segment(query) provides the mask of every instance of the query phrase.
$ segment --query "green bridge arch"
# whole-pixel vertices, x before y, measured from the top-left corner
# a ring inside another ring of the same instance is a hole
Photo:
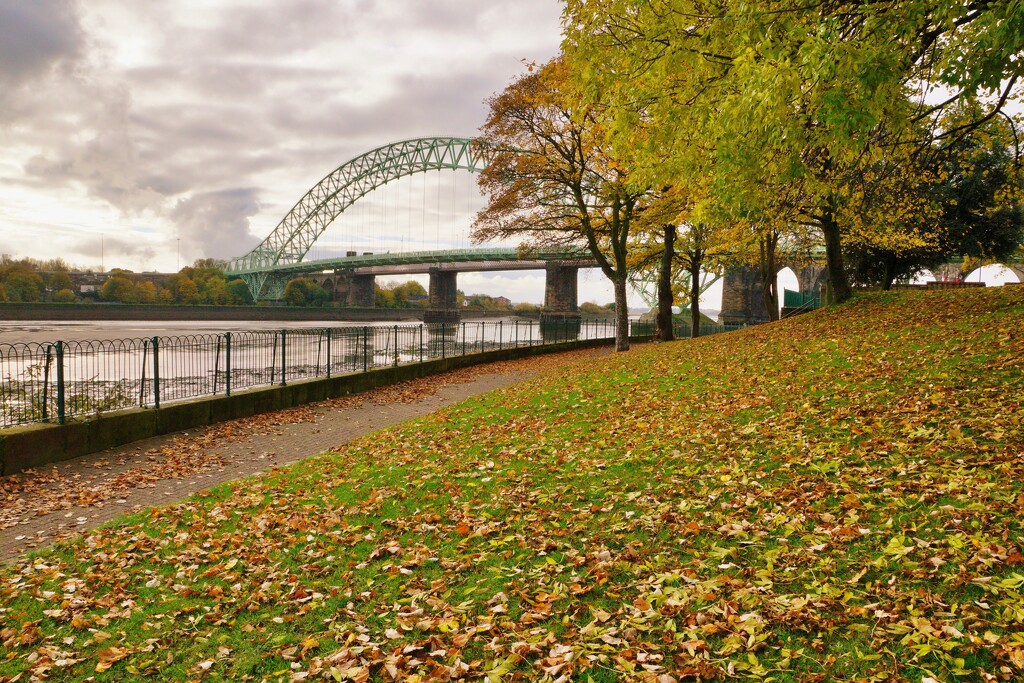
[[[344,163],[322,179],[299,200],[266,238],[247,254],[227,261],[227,271],[250,276],[245,278],[257,297],[269,272],[282,266],[301,262],[316,241],[334,220],[361,197],[391,181],[422,172],[446,169],[459,169],[476,172],[485,168],[488,162],[475,138],[453,137],[423,137],[391,143],[362,154]]]

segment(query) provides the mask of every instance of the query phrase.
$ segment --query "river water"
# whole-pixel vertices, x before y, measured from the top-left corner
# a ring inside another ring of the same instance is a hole
[[[0,343],[50,342],[72,340],[106,340],[132,338],[151,338],[155,336],[172,336],[260,330],[305,329],[336,327],[386,326],[396,324],[392,322],[360,323],[332,321],[290,321],[269,323],[265,321],[7,321],[0,323]]]

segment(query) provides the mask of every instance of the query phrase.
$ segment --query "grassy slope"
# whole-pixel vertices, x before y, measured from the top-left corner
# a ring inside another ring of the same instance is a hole
[[[724,336],[645,348],[462,405],[296,467],[125,521],[0,573],[0,679],[33,671],[58,679],[282,679],[326,676],[341,680],[622,680],[1020,680],[1024,673],[1024,419],[1024,287],[1004,289],[871,295],[847,306]]]

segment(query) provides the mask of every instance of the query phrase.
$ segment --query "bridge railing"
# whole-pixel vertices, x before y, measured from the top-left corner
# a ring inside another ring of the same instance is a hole
[[[381,367],[477,353],[499,349],[614,337],[614,320],[567,320],[551,322],[508,320],[434,324],[361,326],[309,329],[256,330],[218,334],[196,334],[123,339],[0,344],[0,427],[41,422],[64,422],[131,407],[158,407],[164,403],[208,396],[229,395],[235,391],[373,370]]]

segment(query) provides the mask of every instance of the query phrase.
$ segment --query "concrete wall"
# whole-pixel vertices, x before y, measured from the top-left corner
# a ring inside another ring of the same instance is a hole
[[[132,409],[105,414],[93,419],[70,422],[64,425],[38,424],[0,429],[0,475],[7,475],[29,468],[73,458],[150,437],[315,402],[478,364],[528,357],[566,350],[608,345],[612,340],[589,340],[548,345],[507,349],[379,369],[364,373],[297,382],[288,385],[263,388],[236,393],[229,397],[219,396],[168,404],[158,409]]]

